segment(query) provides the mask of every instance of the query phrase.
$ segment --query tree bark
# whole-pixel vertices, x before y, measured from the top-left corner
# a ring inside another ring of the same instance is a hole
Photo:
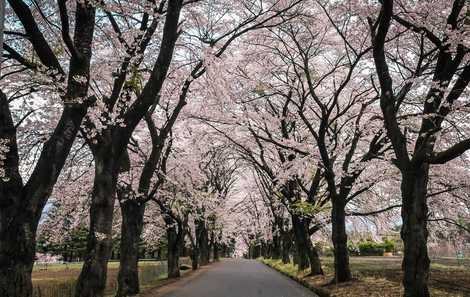
[[[321,262],[317,249],[313,245],[310,240],[310,238],[308,238],[307,245],[310,247],[308,248],[309,252],[310,268],[311,270],[310,275],[322,275],[324,274],[321,266]]]
[[[339,197],[334,198],[336,199],[332,199],[332,209],[331,213],[332,225],[332,238],[334,249],[334,258],[335,282],[339,283],[348,281],[352,279],[352,277],[349,265],[349,258],[347,244],[347,238],[345,218],[346,217],[345,210],[346,200]]]
[[[402,265],[404,272],[403,284],[405,289],[404,297],[429,297],[430,295],[428,288],[429,272],[430,261],[428,256],[427,245],[428,232],[427,227],[427,221],[428,209],[426,200],[429,166],[425,164],[413,172],[402,172],[402,182],[401,187],[403,204],[402,211],[402,217],[403,223],[401,232],[401,236],[404,242],[404,256]]]
[[[143,225],[143,220],[145,209],[145,204],[135,200],[126,200],[120,203],[122,217],[120,251],[120,263],[118,277],[118,286],[117,297],[124,297],[138,294],[140,290],[139,284],[138,263],[139,246]]]
[[[192,268],[193,270],[197,270],[199,267],[199,249],[197,247],[193,247],[191,250],[191,254]]]
[[[282,231],[281,235],[282,249],[282,261],[285,265],[286,264],[290,263],[290,252],[292,244],[292,240],[289,231]]]
[[[86,254],[83,267],[77,282],[75,294],[76,297],[102,297],[105,289],[107,273],[107,266],[112,247],[112,240],[111,235],[117,179],[119,167],[119,161],[112,152],[108,151],[106,145],[102,146],[103,151],[95,155],[95,175],[90,214],[90,231],[88,236]]]
[[[0,296],[11,297],[28,297],[32,295],[32,290],[31,275],[35,253],[35,236],[37,224],[31,222],[34,216],[32,212],[24,204],[25,198],[23,195],[23,184],[21,176],[19,173],[19,161],[16,143],[16,135],[6,96],[0,90],[0,135],[11,142],[10,148],[4,161],[5,176],[9,178],[8,180],[0,180]]]
[[[297,216],[293,215],[292,218],[293,227],[295,240],[296,254],[298,269],[300,271],[307,269],[309,265],[309,253],[307,249],[305,234],[303,225],[300,220]]]
[[[219,244],[217,240],[217,239],[214,239],[213,246],[213,258],[215,262],[221,261],[220,260]]]
[[[318,254],[315,248],[311,242],[310,237],[308,230],[308,225],[300,217],[296,215],[292,215],[292,220],[294,232],[297,253],[299,264],[298,262],[298,267],[299,271],[305,270],[310,265],[311,271],[311,275],[316,275],[323,274],[323,271],[321,267],[321,262]]]
[[[209,264],[210,259],[209,240],[208,231],[205,222],[202,220],[198,220],[197,222],[196,229],[197,227],[196,233],[199,249],[200,255],[199,260],[200,258],[200,266],[204,266]]]
[[[11,297],[27,297],[32,295],[32,290],[31,275],[34,261],[35,251],[35,229],[34,225],[30,224],[24,214],[19,214],[16,218],[13,217],[9,227],[8,232],[2,232],[1,236],[0,253],[1,251],[0,262],[0,296]],[[7,218],[7,215],[1,214],[2,219]],[[7,223],[2,220],[1,224]],[[3,256],[8,254],[8,257]]]
[[[184,243],[184,232],[180,224],[170,224],[167,228],[167,233],[168,249],[167,256],[168,274],[168,278],[176,278],[180,277],[180,272],[179,259],[181,251],[182,246]]]
[[[73,101],[78,97],[87,97],[88,83],[78,82],[74,77],[79,76],[88,78],[91,55],[91,46],[93,37],[95,9],[86,3],[76,9],[76,22],[74,36],[74,45],[79,56],[72,56],[70,62],[67,91],[64,97],[64,109],[51,137],[44,143],[41,153],[34,169],[28,181],[24,186],[19,171],[19,164],[16,133],[5,94],[0,91],[0,138],[8,140],[9,149],[4,164],[7,181],[0,181],[0,296],[11,297],[30,297],[32,293],[31,273],[34,261],[36,245],[36,231],[41,215],[71,148],[83,118],[87,111],[88,102],[81,104]],[[23,25],[36,53],[45,67],[63,74],[61,67],[44,37],[39,30],[27,5],[19,1],[9,3]]]
[[[272,249],[272,253],[271,255],[273,259],[280,259],[281,257],[282,252],[281,251],[281,236],[279,235],[274,235],[273,238]]]

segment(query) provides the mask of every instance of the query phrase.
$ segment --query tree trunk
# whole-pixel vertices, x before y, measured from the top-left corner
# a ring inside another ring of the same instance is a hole
[[[309,252],[310,268],[311,270],[310,275],[323,275],[323,271],[321,266],[321,262],[317,249],[313,245],[310,240],[310,238],[308,238],[307,245],[309,246],[308,250]]]
[[[6,180],[0,181],[0,297],[30,297],[32,293],[31,273],[33,266],[36,248],[36,231],[42,213],[68,155],[87,109],[86,104],[65,104],[62,114],[51,136],[44,144],[36,164],[26,184],[24,186],[19,170],[19,162],[16,133],[16,128],[13,123],[7,99],[4,93],[0,91],[0,138],[7,140],[9,149],[2,160],[2,167]],[[67,100],[86,97],[88,85],[73,79],[77,76],[88,78],[90,61],[92,52],[91,47],[93,38],[95,9],[89,5],[80,5],[76,10],[76,21],[73,41],[76,49],[80,53],[81,59],[71,58],[69,65],[68,85],[66,93]],[[34,42],[33,47],[41,46],[43,50],[41,55],[43,59],[44,67],[52,72],[58,71],[60,66],[55,57],[47,54],[52,51],[39,30],[36,35],[38,42]],[[21,18],[21,6],[17,2],[12,9]],[[2,3],[1,17],[3,21],[4,0]],[[28,36],[31,32],[31,28],[25,28]]]
[[[292,215],[292,220],[298,257],[299,264],[298,265],[298,270],[301,271],[307,269],[310,263],[311,275],[323,274],[319,257],[315,247],[311,244],[310,236],[308,230],[308,224],[302,219],[296,215]]]
[[[181,225],[177,224],[170,224],[167,229],[168,251],[167,255],[168,273],[168,278],[176,278],[180,277],[180,272],[179,259],[182,247],[184,243],[184,232]]]
[[[281,257],[282,252],[281,251],[281,236],[276,234],[276,235],[273,236],[272,251],[271,255],[273,259],[280,259]]]
[[[347,244],[347,239],[345,217],[345,210],[346,200],[339,197],[335,197],[337,198],[332,199],[332,209],[331,213],[332,223],[332,240],[334,247],[334,260],[335,282],[339,283],[348,281],[352,279],[352,277],[349,265],[349,258]]]
[[[428,209],[426,200],[429,166],[426,164],[412,172],[402,172],[402,182],[401,187],[403,204],[402,209],[402,217],[403,223],[401,232],[401,236],[404,242],[404,256],[402,265],[404,272],[403,284],[405,289],[404,297],[429,297],[430,295],[428,287],[429,271],[430,262],[427,249],[427,239],[428,235],[427,222]]]
[[[215,262],[216,262],[220,261],[219,246],[218,242],[216,241],[218,240],[214,240],[213,245],[213,258]]]
[[[35,253],[35,227],[25,222],[24,215],[18,213],[18,217],[12,217],[7,229],[1,228],[0,241],[0,296],[9,297],[28,297],[32,295],[32,289],[31,274],[33,266]],[[11,216],[1,214],[2,222],[0,222],[2,227],[6,225],[7,221],[2,220]],[[5,210],[0,208],[0,211]]]
[[[106,152],[95,157],[95,175],[90,214],[90,231],[88,236],[86,253],[83,267],[77,282],[75,294],[76,297],[102,297],[105,289],[107,274],[107,266],[112,247],[112,240],[111,236],[117,177],[117,171],[116,159],[112,153]]]
[[[307,248],[305,240],[305,235],[303,229],[304,229],[300,220],[297,216],[292,216],[292,220],[295,239],[296,255],[297,263],[299,272],[300,271],[302,271],[308,268],[309,260],[308,256],[310,254],[307,250]]]
[[[191,251],[191,255],[192,267],[193,270],[197,270],[199,267],[199,249],[197,247],[193,247]]]
[[[196,233],[200,254],[200,265],[203,266],[208,265],[210,260],[209,239],[208,232],[204,221],[200,219],[197,223],[196,227],[197,229]]]
[[[145,204],[134,200],[126,200],[120,203],[122,217],[120,251],[120,263],[118,277],[118,286],[117,297],[123,297],[135,295],[139,293],[138,258],[140,238],[142,232],[144,212],[145,212]]]
[[[292,244],[292,241],[291,236],[290,236],[288,231],[284,231],[281,233],[282,251],[282,261],[285,265],[286,264],[290,263],[290,252]]]

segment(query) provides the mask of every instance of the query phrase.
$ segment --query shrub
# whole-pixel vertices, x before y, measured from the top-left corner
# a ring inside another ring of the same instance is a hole
[[[395,249],[395,242],[391,240],[385,240],[383,244],[382,245],[386,253],[387,252],[393,252]]]
[[[360,253],[361,256],[382,256],[385,250],[383,246],[383,244],[374,242],[372,241],[366,241],[358,243],[358,246]]]
[[[360,252],[358,245],[350,241],[348,241],[347,246],[349,254],[350,255],[357,256],[361,253]]]

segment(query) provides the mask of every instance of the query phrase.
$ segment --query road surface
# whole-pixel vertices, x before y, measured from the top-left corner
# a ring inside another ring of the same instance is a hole
[[[314,293],[305,288],[294,281],[284,276],[261,263],[251,260],[233,259],[235,260],[226,260],[213,266],[206,272],[197,277],[193,280],[180,286],[163,297],[318,297]]]

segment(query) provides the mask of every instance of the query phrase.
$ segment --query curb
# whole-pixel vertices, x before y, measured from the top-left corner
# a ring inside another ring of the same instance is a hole
[[[279,270],[272,266],[267,263],[260,261],[262,263],[268,267],[295,281],[303,286],[307,288],[316,294],[320,297],[329,297],[332,295],[331,294],[328,290],[314,286],[309,283],[305,280],[289,274],[285,272]]]

